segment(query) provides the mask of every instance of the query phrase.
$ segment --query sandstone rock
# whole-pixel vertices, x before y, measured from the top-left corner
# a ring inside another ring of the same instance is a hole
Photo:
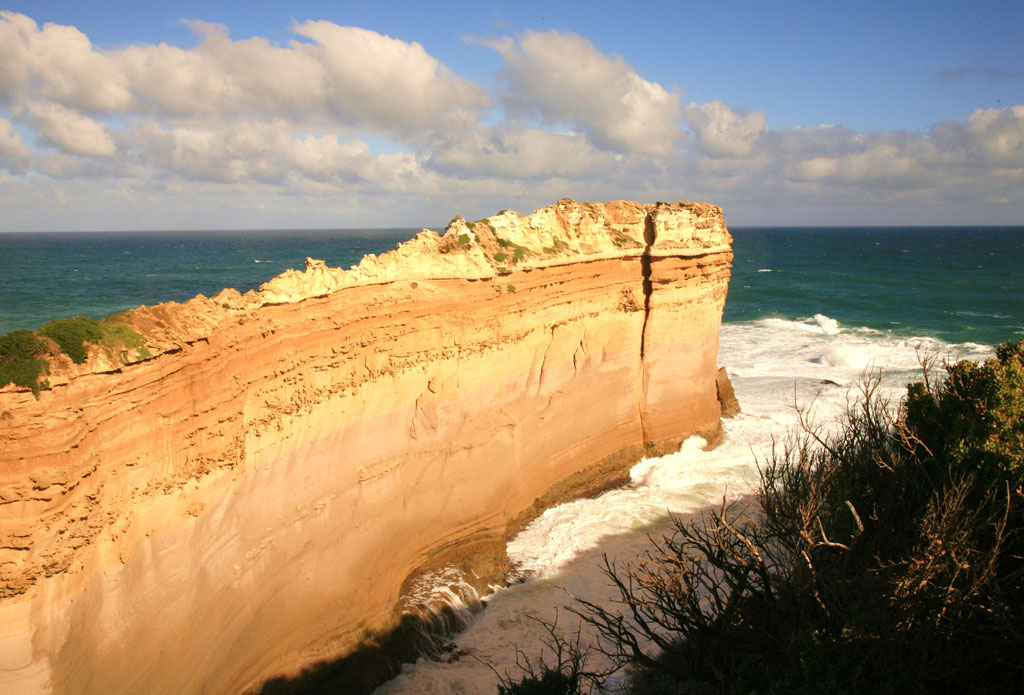
[[[443,234],[425,231],[397,248],[342,271],[308,258],[305,270],[286,272],[245,296],[234,291],[129,311],[122,318],[145,336],[150,358],[110,371],[92,367],[54,376],[55,387],[36,398],[25,389],[0,389],[0,580],[0,693],[232,693],[350,649],[367,635],[396,624],[400,589],[406,577],[471,545],[495,549],[545,504],[600,488],[619,477],[640,455],[671,450],[691,433],[715,434],[719,425],[718,330],[729,279],[731,240],[717,206],[689,203],[580,203],[564,200],[525,217],[509,211],[472,223],[456,217]]]
[[[716,386],[718,398],[721,408],[721,415],[725,418],[732,418],[740,414],[741,408],[735,394],[725,367],[720,367],[717,373],[716,380]]]

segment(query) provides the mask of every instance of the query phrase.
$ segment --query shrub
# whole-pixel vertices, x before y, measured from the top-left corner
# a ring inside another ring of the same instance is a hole
[[[541,642],[551,656],[550,662],[542,656],[532,659],[516,646],[516,666],[522,675],[517,680],[506,671],[500,674],[492,665],[487,664],[498,677],[498,695],[575,695],[600,692],[602,682],[611,672],[588,669],[587,663],[591,649],[582,645],[579,630],[573,639],[567,639],[557,630],[557,616],[554,624],[549,624],[539,621],[548,632],[548,637],[542,638]]]
[[[929,452],[942,452],[955,465],[978,471],[990,481],[1005,475],[1016,485],[1024,483],[1024,364],[1024,340],[1016,343],[1004,343],[997,350],[996,357],[979,364],[967,361],[946,366],[947,377],[941,389],[931,389],[925,381],[909,386],[907,420]]]
[[[47,346],[33,332],[25,329],[20,329],[0,337],[0,387],[13,383],[17,386],[30,388],[37,397],[41,388],[46,388],[46,382],[40,382],[39,376],[47,372],[47,364],[43,356]]]
[[[66,355],[77,365],[85,362],[87,354],[84,342],[99,343],[104,334],[95,320],[85,317],[76,317],[65,319],[56,319],[45,324],[39,329],[39,333],[55,341]]]
[[[692,522],[674,519],[674,532],[656,541],[635,560],[617,566],[605,558],[605,572],[621,597],[612,608],[579,599],[573,612],[599,632],[598,648],[617,665],[630,668],[630,693],[750,693],[877,692],[890,693],[1015,692],[1024,680],[1024,632],[1024,535],[1021,428],[1024,389],[1022,343],[1001,345],[993,361],[946,365],[946,379],[909,385],[907,399],[894,406],[878,396],[878,378],[866,380],[838,429],[828,434],[804,421],[802,430],[772,448],[760,465],[761,479],[753,505],[726,504]]]

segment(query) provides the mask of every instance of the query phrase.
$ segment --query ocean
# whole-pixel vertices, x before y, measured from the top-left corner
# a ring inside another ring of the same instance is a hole
[[[918,374],[920,361],[931,354],[943,359],[985,359],[1001,340],[1024,340],[1024,228],[822,228],[733,228],[735,261],[720,337],[719,363],[727,368],[744,412],[724,424],[725,440],[709,452],[693,437],[677,453],[636,463],[628,486],[548,510],[509,544],[508,551],[524,581],[495,591],[477,613],[468,609],[478,601],[456,577],[441,577],[414,590],[453,603],[467,623],[441,658],[422,658],[375,692],[379,695],[495,693],[494,668],[516,674],[516,647],[532,657],[539,653],[545,629],[532,618],[558,622],[558,628],[573,636],[578,625],[565,610],[570,594],[601,602],[615,599],[600,568],[604,554],[617,563],[633,557],[670,525],[669,514],[691,515],[751,493],[757,481],[757,462],[771,445],[796,429],[800,416],[827,425],[843,412],[865,375],[880,375],[882,392],[895,400]],[[302,269],[306,255],[326,259],[329,265],[348,267],[366,253],[385,251],[419,230],[315,231],[0,235],[0,332],[35,327],[57,316],[85,315],[97,318],[144,303],[184,299],[230,286],[245,291],[290,267]]]

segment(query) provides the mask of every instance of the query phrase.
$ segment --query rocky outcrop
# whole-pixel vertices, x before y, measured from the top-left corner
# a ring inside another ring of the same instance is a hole
[[[52,388],[39,395],[10,386],[0,390],[0,669],[0,691],[7,693],[231,693],[348,649],[396,622],[400,587],[414,571],[472,547],[493,548],[548,501],[594,490],[593,471],[613,478],[643,454],[668,451],[694,432],[712,436],[720,428],[716,378],[717,336],[729,278],[731,240],[718,207],[704,204],[577,203],[565,200],[523,218],[509,211],[474,223],[456,217],[442,236],[426,230],[395,250],[343,271],[309,259],[305,271],[289,271],[244,296],[232,290],[186,302],[139,308],[119,318],[146,336],[148,360],[51,376]]]

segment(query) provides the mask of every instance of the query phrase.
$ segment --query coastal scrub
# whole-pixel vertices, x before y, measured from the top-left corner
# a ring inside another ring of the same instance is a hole
[[[572,611],[600,635],[595,648],[629,673],[626,692],[644,695],[845,692],[924,693],[1016,693],[1024,679],[1024,635],[1018,627],[1024,623],[1024,342],[1002,344],[992,360],[944,365],[945,377],[936,380],[926,365],[924,381],[909,385],[906,399],[892,405],[878,394],[879,378],[866,379],[837,430],[829,434],[805,420],[801,431],[773,447],[761,465],[755,505],[726,504],[694,521],[674,519],[674,530],[632,561],[617,564],[605,557],[604,572],[621,597],[609,607],[579,598]],[[572,660],[556,664],[572,693],[597,691],[602,686]],[[553,678],[542,671],[525,671],[520,682],[503,684],[509,693],[539,693]],[[563,650],[573,644],[560,636]]]
[[[47,349],[46,343],[29,330],[19,329],[0,337],[0,387],[11,383],[21,387],[30,388],[34,394],[38,396],[40,389],[46,387],[45,382],[41,382],[39,377],[47,372],[47,364],[43,356]]]
[[[85,316],[66,319],[56,319],[45,324],[36,332],[25,329],[20,329],[0,337],[0,387],[10,384],[31,389],[37,397],[41,389],[48,388],[48,382],[39,378],[50,373],[49,358],[56,354],[53,344],[77,365],[85,363],[88,353],[87,344],[98,344],[110,359],[124,364],[130,362],[130,352],[134,350],[138,357],[145,358],[149,356],[144,337],[129,326],[107,318],[98,322]]]

